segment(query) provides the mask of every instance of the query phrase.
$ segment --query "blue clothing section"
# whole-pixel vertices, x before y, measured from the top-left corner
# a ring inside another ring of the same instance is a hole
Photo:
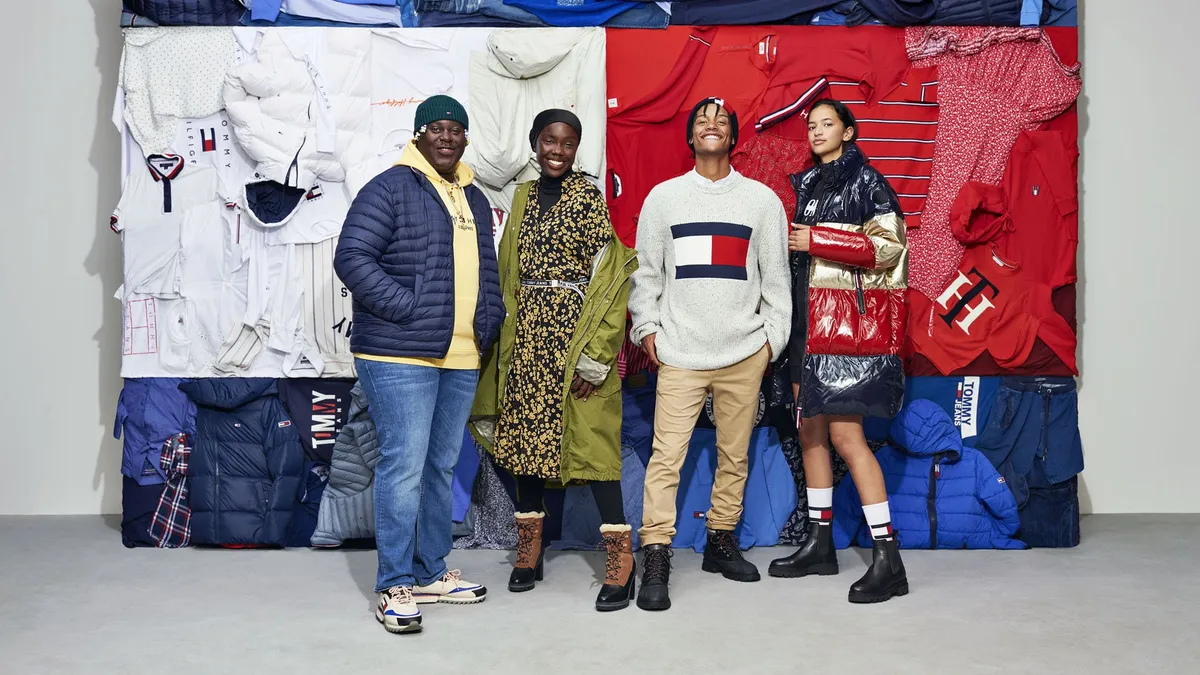
[[[977,447],[1005,477],[1019,506],[1024,504],[1028,496],[1030,477],[1036,464],[1047,485],[1054,485],[1070,479],[1084,469],[1081,439],[1078,427],[1077,392],[1075,380],[1069,377],[1005,377],[1002,382],[986,426],[977,443]]]
[[[303,475],[304,479],[297,497],[288,531],[287,547],[310,547],[310,542],[318,522],[320,503],[330,475],[330,468],[328,464],[319,462],[308,462]]]
[[[549,25],[569,27],[599,26],[621,13],[642,3],[625,0],[503,0],[503,4],[524,9],[536,15]]]
[[[356,196],[345,219],[334,259],[334,270],[353,296],[354,329],[350,338],[352,352],[395,357],[445,357],[451,343],[454,320],[454,263],[452,218],[445,203],[430,180],[411,167],[398,165],[374,177]],[[479,279],[474,325],[479,351],[485,353],[498,335],[505,313],[491,228],[478,227]],[[467,185],[464,191],[476,223],[491,223],[492,213],[488,200],[476,185]]]
[[[1023,0],[1021,12],[1021,25],[1027,27],[1039,26],[1042,22],[1042,15],[1044,7],[1044,0]]]
[[[1028,499],[1019,507],[1020,527],[1017,537],[1030,546],[1037,548],[1060,548],[1077,546],[1080,542],[1080,512],[1078,494],[1078,476],[1054,485],[1046,483],[1036,464],[1029,481]]]
[[[837,0],[709,0],[689,0],[673,3],[670,19],[671,25],[746,25],[770,23],[809,23],[815,12],[828,9],[838,4]]]
[[[1026,0],[937,0],[937,9],[931,23],[935,25],[960,26],[1021,26],[1023,6]]]
[[[656,403],[656,395],[657,373],[648,373],[644,384],[635,387],[627,379],[622,388],[623,419],[621,437],[622,446],[632,449],[637,455],[643,465],[647,466],[652,452],[654,415]]]
[[[122,508],[121,529],[122,543],[126,548],[145,547],[156,547],[156,543],[148,532],[163,489],[163,484],[149,485],[139,485],[137,481],[127,476],[122,476]]]
[[[505,4],[502,0],[415,0],[414,5],[420,26],[461,27],[523,27],[548,25],[534,14],[518,7]]]
[[[1020,525],[1016,503],[1001,476],[980,452],[964,445],[950,415],[935,402],[918,399],[906,405],[892,424],[890,442],[875,454],[885,478],[892,523],[902,548],[997,549],[1024,549],[1025,544],[1014,538]],[[834,492],[834,545],[843,549],[853,543],[870,548],[872,539],[863,513],[861,499],[853,481],[843,481]]]
[[[1050,9],[1048,18],[1046,20],[1046,25],[1074,27],[1078,25],[1077,14],[1077,0],[1044,0]]]
[[[795,483],[774,427],[755,428],[750,438],[748,476],[744,490],[742,519],[734,532],[743,551],[753,546],[773,546],[778,543],[781,531],[795,508],[797,501]],[[677,504],[676,534],[672,542],[672,548],[691,548],[697,552],[703,552],[707,540],[706,515],[711,506],[711,493],[715,475],[717,456],[715,431],[697,428],[694,432],[681,473]]]
[[[987,421],[1000,386],[1001,378],[984,376],[908,376],[906,380],[905,401],[924,399],[935,402],[950,415],[965,444],[973,446]],[[892,419],[870,417],[864,419],[864,430],[868,440],[886,441],[889,437]]]
[[[479,457],[478,448],[469,431],[464,428],[462,446],[457,463],[454,468],[452,486],[453,496],[452,521],[458,523],[464,522],[469,508],[474,484],[479,468]]]
[[[123,10],[146,19],[154,24],[166,26],[232,26],[237,24],[244,14],[248,14],[244,5],[237,0],[123,0]],[[132,20],[130,25],[144,25]]]
[[[122,474],[133,479],[140,485],[152,485],[165,483],[166,476],[160,465],[162,446],[168,438],[179,433],[194,434],[196,427],[196,406],[178,386],[187,380],[176,378],[140,378],[126,379],[118,400],[113,431],[114,438],[123,439]]]
[[[277,393],[276,380],[268,378],[207,378],[185,382],[178,387],[197,404],[196,441],[190,454],[188,472],[192,544],[284,546],[295,501],[303,480],[304,452],[298,433]]]
[[[280,13],[282,0],[252,0],[251,5],[251,18],[257,21],[263,21],[272,22],[276,20]]]

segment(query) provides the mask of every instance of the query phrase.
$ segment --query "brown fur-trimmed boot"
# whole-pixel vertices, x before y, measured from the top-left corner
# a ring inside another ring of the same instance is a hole
[[[521,592],[533,590],[536,581],[541,581],[543,577],[543,563],[544,549],[542,539],[543,521],[545,514],[540,512],[519,512],[515,514],[518,540],[517,549],[517,560],[510,575],[507,589],[513,592]]]
[[[634,596],[636,573],[634,557],[632,551],[631,526],[627,524],[621,525],[607,525],[601,525],[600,530],[606,551],[606,579],[596,599],[596,610],[601,611],[613,611],[626,608]]]

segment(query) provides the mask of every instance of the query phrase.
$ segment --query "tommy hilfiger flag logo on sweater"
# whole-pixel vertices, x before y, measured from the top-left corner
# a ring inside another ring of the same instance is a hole
[[[670,226],[674,245],[676,279],[696,279],[707,278],[718,279],[747,280],[747,256],[753,228],[738,224],[715,222],[695,222]]]

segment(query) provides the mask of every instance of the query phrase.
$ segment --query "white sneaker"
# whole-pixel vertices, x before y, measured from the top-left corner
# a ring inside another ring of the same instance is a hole
[[[430,604],[440,602],[454,604],[472,604],[484,601],[486,596],[486,588],[479,584],[475,584],[461,579],[459,570],[449,570],[440,580],[426,586],[415,586],[412,592],[415,602],[419,604]]]
[[[389,633],[412,633],[421,631],[421,613],[413,598],[413,591],[411,587],[398,586],[389,588],[379,594],[379,599],[376,611],[376,618]]]

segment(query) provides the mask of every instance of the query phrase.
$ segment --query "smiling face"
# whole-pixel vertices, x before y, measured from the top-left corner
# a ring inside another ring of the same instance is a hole
[[[466,145],[466,131],[461,123],[449,120],[439,120],[428,124],[424,133],[418,133],[416,147],[438,173],[449,179],[453,178],[456,165],[463,156]]]
[[[715,103],[711,103],[700,110],[696,116],[691,131],[692,145],[696,155],[729,155],[732,135],[732,126],[730,117],[723,107]]]
[[[537,141],[536,156],[543,175],[555,178],[561,177],[572,168],[577,153],[580,137],[573,127],[563,122],[557,122],[547,126],[539,135]]]
[[[851,141],[854,135],[854,128],[845,126],[832,106],[820,105],[811,111],[808,118],[808,139],[813,152],[825,163],[835,160],[841,156],[844,148],[844,144]]]

